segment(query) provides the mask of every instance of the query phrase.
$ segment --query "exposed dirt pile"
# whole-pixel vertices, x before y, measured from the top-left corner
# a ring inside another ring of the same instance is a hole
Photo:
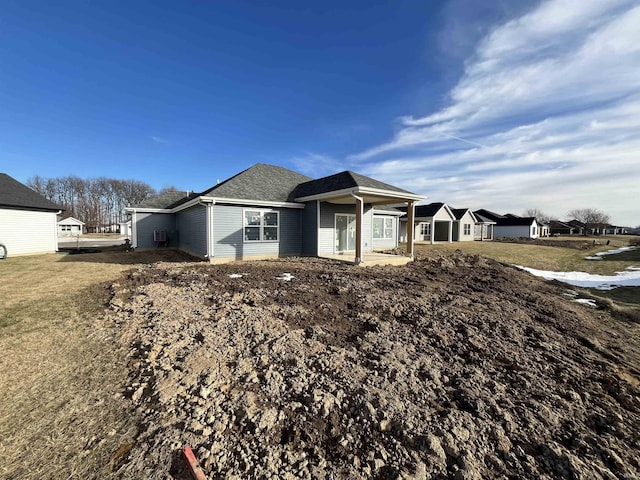
[[[525,238],[496,238],[495,242],[526,244],[558,247],[582,250],[588,250],[593,248],[598,245],[604,245],[607,240],[580,239],[574,240],[565,240],[567,239],[558,240],[551,238],[541,238],[537,239]]]
[[[212,266],[158,264],[134,273],[113,287],[112,316],[131,358],[131,386],[126,390],[143,418],[139,437],[120,473],[124,477],[182,478],[179,450],[186,444],[193,448],[209,478],[457,478],[627,478],[640,472],[640,460],[637,447],[640,418],[639,325],[622,323],[597,310],[571,303],[561,288],[485,258],[457,253],[400,267],[356,268],[320,260],[305,259]]]

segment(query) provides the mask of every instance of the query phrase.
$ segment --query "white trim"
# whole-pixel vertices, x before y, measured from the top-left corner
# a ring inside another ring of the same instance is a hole
[[[379,215],[394,216],[400,217],[407,214],[405,213],[407,212],[397,211],[398,212],[390,211],[386,210],[372,209],[372,213],[375,215]]]
[[[334,226],[332,238],[333,248],[333,254],[350,253],[355,253],[355,244],[354,249],[350,250],[342,250],[338,251],[336,248],[336,244],[337,222],[337,216],[353,217],[355,222],[356,214],[346,213],[342,213],[338,212],[334,214]],[[347,227],[348,229],[349,222],[347,219]],[[348,247],[348,239],[346,242]],[[348,230],[347,233],[348,236]]]
[[[201,203],[222,203],[238,205],[281,208],[293,208],[302,209],[306,206],[298,203],[266,201],[256,200],[249,200],[229,198],[199,196],[171,209],[128,207],[125,210],[129,212],[136,211],[143,213],[164,213],[168,214],[175,213]]]
[[[387,197],[397,199],[415,200],[417,201],[422,200],[426,197],[408,193],[391,191],[366,187],[355,187],[317,194],[304,197],[295,198],[295,202],[303,202],[328,199],[339,197],[353,196],[355,194],[362,196],[369,195]]]

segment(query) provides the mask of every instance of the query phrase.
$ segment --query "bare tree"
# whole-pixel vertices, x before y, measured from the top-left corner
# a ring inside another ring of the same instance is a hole
[[[536,208],[530,208],[525,210],[523,214],[524,217],[532,217],[536,218],[537,222],[543,224],[548,224],[552,217],[541,210]]]
[[[602,212],[595,208],[585,208],[583,209],[575,209],[568,212],[568,217],[577,220],[585,225],[586,229],[594,233],[601,229],[609,223],[610,216]]]
[[[48,199],[62,205],[66,213],[79,219],[85,223],[85,227],[89,232],[106,231],[114,231],[115,226],[126,219],[125,207],[138,204],[150,196],[156,193],[150,185],[136,180],[120,180],[103,177],[98,178],[82,179],[75,176],[71,176],[47,179],[36,175],[27,180],[27,185]]]

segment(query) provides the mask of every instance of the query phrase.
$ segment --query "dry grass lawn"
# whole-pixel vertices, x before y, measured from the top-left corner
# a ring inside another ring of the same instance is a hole
[[[102,329],[96,321],[102,313],[106,293],[98,284],[117,278],[124,271],[135,265],[160,260],[187,259],[172,252],[161,252],[165,258],[158,258],[158,252],[127,253],[118,251],[83,255],[48,255],[13,257],[0,262],[0,427],[0,479],[41,479],[112,478],[112,466],[117,463],[119,455],[132,443],[136,430],[136,420],[120,395],[126,380],[126,366],[107,329]]]

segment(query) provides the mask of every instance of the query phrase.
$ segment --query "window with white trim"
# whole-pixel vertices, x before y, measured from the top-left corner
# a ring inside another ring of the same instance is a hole
[[[393,239],[393,218],[389,217],[374,217],[373,222],[373,239]]]
[[[243,233],[245,242],[275,242],[279,241],[279,212],[262,210],[247,209],[243,211],[244,221]]]
[[[466,235],[470,235],[471,233],[471,225],[469,224],[463,224],[463,234]]]
[[[420,235],[426,236],[430,236],[431,234],[431,224],[429,223],[421,223],[420,226]]]

